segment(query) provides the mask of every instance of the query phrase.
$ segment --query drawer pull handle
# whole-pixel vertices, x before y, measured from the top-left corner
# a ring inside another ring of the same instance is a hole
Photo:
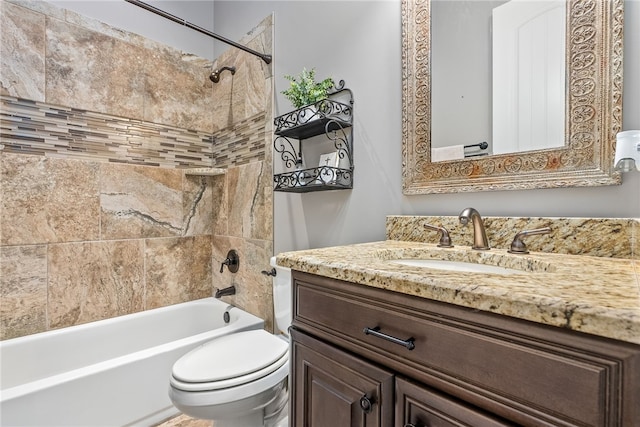
[[[376,337],[380,338],[405,347],[409,350],[412,350],[416,347],[414,342],[416,340],[412,337],[405,340],[400,339],[384,333],[380,332],[380,327],[368,328],[370,327],[365,327],[363,331],[366,335],[372,335]]]

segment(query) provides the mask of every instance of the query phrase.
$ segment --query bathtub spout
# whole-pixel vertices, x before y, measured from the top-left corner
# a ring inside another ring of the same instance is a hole
[[[215,297],[215,298],[219,298],[223,296],[234,295],[236,294],[236,289],[234,285],[231,286],[226,288],[220,289],[216,288]]]

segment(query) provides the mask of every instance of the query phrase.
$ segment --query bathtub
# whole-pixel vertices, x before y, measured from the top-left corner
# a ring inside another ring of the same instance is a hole
[[[0,341],[0,425],[4,427],[23,426],[84,426],[151,426],[179,413],[168,398],[169,378],[173,363],[181,356],[198,345],[220,336],[240,331],[263,328],[263,320],[213,298],[207,298],[185,303],[8,340]],[[222,317],[228,309],[231,321],[226,325]]]

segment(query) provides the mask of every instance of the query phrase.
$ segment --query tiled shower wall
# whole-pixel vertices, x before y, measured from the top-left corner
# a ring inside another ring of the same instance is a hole
[[[239,293],[227,300],[265,319],[270,329],[272,316],[270,280],[262,274],[272,253],[272,204],[270,147],[272,82],[271,68],[242,51],[230,50],[212,63],[42,2],[0,1],[2,15],[0,65],[2,105],[0,135],[0,338],[5,339],[195,299],[212,295],[213,288],[236,284]],[[269,16],[241,41],[258,50],[272,45],[272,20]],[[218,273],[220,264],[231,247],[241,252],[241,271],[235,275]],[[186,175],[182,168],[205,166],[226,167],[227,174],[210,177]],[[232,77],[228,73],[214,86],[207,76],[220,63],[236,65],[238,72]]]

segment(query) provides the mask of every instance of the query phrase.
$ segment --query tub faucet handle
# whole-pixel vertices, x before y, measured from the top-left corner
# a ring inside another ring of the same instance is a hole
[[[239,268],[239,256],[236,250],[231,249],[227,254],[227,258],[221,263],[220,273],[223,273],[225,264],[231,273],[236,273]]]

